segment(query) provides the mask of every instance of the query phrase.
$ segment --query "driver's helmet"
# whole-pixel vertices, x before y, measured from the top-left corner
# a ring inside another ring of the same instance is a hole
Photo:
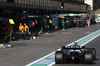
[[[76,44],[79,42],[74,42]]]

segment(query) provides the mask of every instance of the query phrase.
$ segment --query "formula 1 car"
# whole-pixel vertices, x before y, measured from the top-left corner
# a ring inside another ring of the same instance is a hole
[[[82,47],[75,43],[74,45],[68,46],[67,47],[63,46],[62,47],[60,51],[56,51],[55,54],[55,63],[58,64],[71,63],[79,63],[92,64],[93,62],[96,58],[96,52],[95,48],[85,48],[85,46],[82,46]]]

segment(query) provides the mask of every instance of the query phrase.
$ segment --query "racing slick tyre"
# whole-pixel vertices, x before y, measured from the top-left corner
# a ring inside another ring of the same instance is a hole
[[[82,46],[82,48],[85,48],[85,46]]]
[[[93,59],[96,60],[96,52],[95,48],[91,48],[89,49],[93,54]]]
[[[92,64],[93,62],[93,53],[90,51],[89,51],[85,53],[84,56],[84,63],[87,64]]]
[[[55,63],[58,64],[63,64],[64,62],[64,56],[62,51],[56,51],[55,54]]]

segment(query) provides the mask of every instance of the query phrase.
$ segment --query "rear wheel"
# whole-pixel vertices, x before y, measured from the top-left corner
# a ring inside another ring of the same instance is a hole
[[[61,51],[56,51],[55,54],[55,63],[58,64],[63,64],[64,63],[64,59],[63,52]]]
[[[91,48],[89,49],[93,54],[93,58],[95,61],[96,57],[96,52],[95,48]]]
[[[84,55],[84,63],[87,64],[92,64],[93,62],[93,54],[90,50],[88,53],[87,51]]]
[[[82,46],[82,48],[85,48],[85,46]]]

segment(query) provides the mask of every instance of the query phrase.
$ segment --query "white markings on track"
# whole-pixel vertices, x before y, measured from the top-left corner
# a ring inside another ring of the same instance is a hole
[[[33,62],[25,66],[51,66],[55,64],[54,59],[55,54],[54,56],[55,52],[55,51],[51,53]],[[78,42],[80,46],[86,45],[88,43],[99,36],[100,36],[100,30],[96,31],[80,39],[74,42]],[[73,42],[67,45],[68,46],[73,45],[75,43]],[[58,49],[58,51],[60,50],[62,49]]]

